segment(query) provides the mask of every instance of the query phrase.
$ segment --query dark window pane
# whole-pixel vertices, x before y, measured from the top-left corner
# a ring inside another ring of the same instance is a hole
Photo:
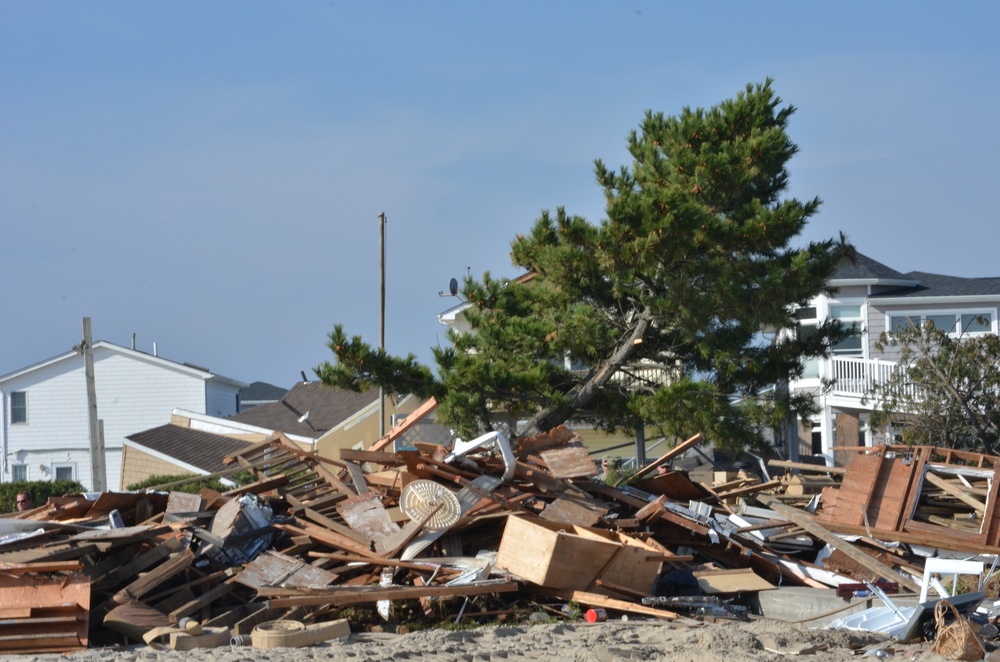
[[[11,410],[11,423],[27,423],[27,415],[26,392],[12,392],[10,396]]]
[[[936,328],[947,333],[954,333],[956,325],[956,317],[953,313],[946,315],[927,315],[925,320]]]
[[[963,314],[961,319],[962,329],[965,332],[990,332],[992,324],[992,316],[989,312],[982,314]]]

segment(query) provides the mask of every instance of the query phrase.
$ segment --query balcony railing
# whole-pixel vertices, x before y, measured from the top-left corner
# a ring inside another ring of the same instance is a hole
[[[890,379],[897,369],[897,362],[878,359],[866,359],[850,357],[833,357],[820,363],[821,376],[831,380],[833,384],[831,393],[836,396],[855,397],[859,399],[869,392],[873,385],[877,383],[882,383]]]

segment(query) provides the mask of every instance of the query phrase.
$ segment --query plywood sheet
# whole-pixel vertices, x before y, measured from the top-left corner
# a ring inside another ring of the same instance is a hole
[[[399,532],[399,526],[393,523],[380,499],[373,493],[369,492],[339,503],[336,508],[338,512],[350,528],[377,542]]]
[[[587,527],[592,527],[599,521],[602,516],[608,512],[608,508],[596,501],[589,499],[563,495],[547,506],[541,514],[541,518],[555,522],[560,522]]]
[[[759,576],[750,568],[702,571],[693,573],[699,585],[703,592],[710,595],[775,589],[774,586]]]
[[[596,476],[599,472],[596,464],[585,447],[580,444],[573,444],[562,448],[542,451],[540,456],[553,476],[557,478],[578,478]]]
[[[265,551],[245,567],[236,579],[238,583],[257,590],[264,586],[326,586],[336,581],[336,574],[309,564],[302,560],[272,551]]]

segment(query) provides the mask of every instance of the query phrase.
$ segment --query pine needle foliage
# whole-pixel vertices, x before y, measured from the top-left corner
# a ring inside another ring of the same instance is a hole
[[[798,151],[785,130],[795,108],[783,105],[768,79],[707,110],[686,108],[673,117],[650,111],[626,140],[633,162],[616,170],[597,160],[594,173],[606,199],[606,218],[596,224],[560,208],[542,214],[528,233],[516,236],[511,245],[512,263],[532,275],[526,282],[493,277],[465,278],[461,291],[472,332],[450,334],[451,346],[434,349],[437,375],[410,357],[394,358],[335,327],[328,344],[338,359],[315,369],[322,381],[357,390],[377,386],[440,398],[439,416],[467,435],[492,427],[500,417],[516,422],[519,435],[544,431],[568,420],[585,420],[604,430],[633,429],[641,422],[655,433],[684,438],[700,431],[719,445],[734,449],[766,446],[767,433],[797,411],[808,411],[809,401],[772,387],[801,373],[803,359],[823,355],[846,334],[836,322],[821,325],[816,334],[779,343],[762,341],[761,330],[795,328],[794,309],[824,291],[837,261],[854,254],[844,238],[792,245],[821,204],[819,198],[803,201],[785,196],[789,178],[787,163]],[[662,368],[659,378],[642,379],[650,365]]]

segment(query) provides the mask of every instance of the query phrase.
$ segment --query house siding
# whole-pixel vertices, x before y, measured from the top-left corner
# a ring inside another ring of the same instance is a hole
[[[224,417],[237,413],[237,399],[239,391],[239,387],[230,383],[215,380],[211,380],[206,385],[206,405],[203,413],[213,416]]]
[[[126,446],[123,450],[123,458],[120,482],[123,487],[139,483],[153,476],[166,476],[187,475],[191,473],[177,465],[154,456],[130,446]]]
[[[836,293],[836,299],[845,298],[865,298],[868,294],[868,290],[867,286],[861,285],[856,286],[845,286],[837,288]]]
[[[91,469],[87,393],[83,357],[74,355],[10,377],[0,384],[4,396],[3,443],[6,455],[2,481],[11,481],[10,461],[27,464],[29,480],[51,480],[55,475],[55,466],[73,464],[75,479],[88,489],[94,489]],[[123,444],[125,436],[167,423],[175,407],[203,413],[207,403],[205,375],[154,357],[111,346],[96,345],[94,349],[94,369],[98,418],[103,421],[106,464],[107,490],[120,489]],[[13,391],[26,391],[28,404],[28,423],[10,425],[9,393]],[[231,391],[229,414],[235,412],[235,385]],[[218,390],[223,394],[227,385]]]

